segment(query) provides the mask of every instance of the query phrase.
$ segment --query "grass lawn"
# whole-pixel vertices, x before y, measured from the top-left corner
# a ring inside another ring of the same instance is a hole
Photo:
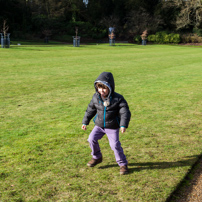
[[[103,201],[118,202],[137,201],[135,202],[165,201],[183,178],[201,153],[202,134],[202,47],[171,46],[167,45],[149,45],[145,46],[129,44],[121,44],[111,47],[107,44],[95,45],[81,45],[78,49],[70,45],[52,44],[46,45],[21,43],[21,47],[13,44],[10,49],[0,49],[0,188],[0,202],[35,202],[54,201],[61,202],[74,201],[99,202]],[[123,94],[129,105],[132,115],[131,122],[125,134],[120,134],[121,142],[129,163],[130,173],[124,176],[120,176],[118,166],[115,161],[114,155],[105,136],[100,142],[104,160],[103,163],[93,168],[89,168],[85,165],[91,159],[89,146],[87,140],[89,134],[93,127],[92,121],[86,132],[81,129],[81,123],[87,106],[91,99],[94,92],[93,82],[102,71],[109,71],[113,73],[115,80],[116,92]]]

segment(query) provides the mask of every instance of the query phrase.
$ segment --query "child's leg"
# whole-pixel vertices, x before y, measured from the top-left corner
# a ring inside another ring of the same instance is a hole
[[[117,162],[119,166],[124,166],[128,164],[127,159],[126,161],[126,156],[125,156],[119,140],[119,129],[105,129],[105,131],[109,140],[110,145],[112,150],[113,150],[115,155],[116,161]]]
[[[92,131],[89,136],[88,141],[90,144],[91,149],[92,151],[91,156],[92,154],[93,159],[98,159],[102,157],[102,156],[99,145],[98,140],[102,138],[105,134],[105,131],[101,128],[97,126],[96,125]]]

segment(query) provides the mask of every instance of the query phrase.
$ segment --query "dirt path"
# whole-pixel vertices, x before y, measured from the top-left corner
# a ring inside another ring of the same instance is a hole
[[[182,187],[181,185],[179,188],[172,196],[167,202],[202,202],[202,158],[200,158],[189,174],[188,174],[189,178],[187,177],[186,178],[182,183]]]

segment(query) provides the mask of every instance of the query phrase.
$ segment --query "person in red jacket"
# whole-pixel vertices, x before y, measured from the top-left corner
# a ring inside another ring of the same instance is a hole
[[[93,167],[98,164],[102,162],[103,158],[102,159],[102,154],[99,145],[98,140],[102,138],[106,134],[109,140],[111,148],[114,152],[116,161],[120,167],[120,174],[128,174],[128,163],[120,142],[119,139],[119,129],[123,134],[128,127],[131,115],[128,105],[126,101],[123,96],[115,92],[115,85],[113,76],[111,72],[102,72],[95,81],[94,85],[96,93],[94,94],[92,99],[85,113],[82,123],[82,129],[86,130],[87,126],[92,118],[93,118],[95,124],[94,128],[90,134],[88,140],[92,151],[91,156],[92,154],[92,159],[86,164],[90,167]]]

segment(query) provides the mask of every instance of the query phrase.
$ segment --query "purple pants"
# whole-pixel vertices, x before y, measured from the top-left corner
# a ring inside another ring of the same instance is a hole
[[[90,145],[92,152],[91,154],[94,159],[98,159],[102,156],[99,145],[98,140],[100,139],[106,134],[108,138],[111,149],[114,151],[116,162],[117,162],[119,166],[123,166],[128,164],[128,163],[125,156],[119,140],[119,129],[103,129],[97,126],[95,126],[89,136],[88,141],[90,144]]]

